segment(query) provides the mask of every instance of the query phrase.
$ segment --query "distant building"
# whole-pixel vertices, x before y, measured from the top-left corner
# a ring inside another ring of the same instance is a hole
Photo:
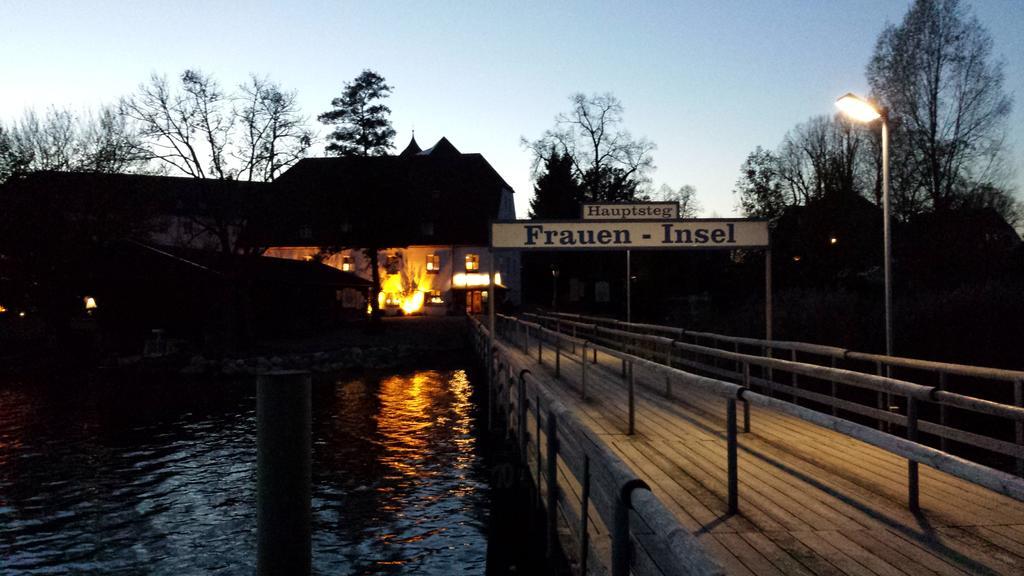
[[[153,246],[237,254],[257,254],[303,261],[317,260],[370,281],[373,274],[364,249],[377,248],[382,291],[377,297],[387,312],[439,314],[462,311],[483,312],[491,266],[488,248],[490,221],[515,217],[512,189],[480,154],[462,154],[444,137],[432,147],[422,151],[413,139],[400,155],[378,157],[310,158],[300,161],[272,183],[264,183],[128,174],[41,172],[15,177],[0,187],[0,203],[17,224],[0,234],[0,260],[13,264],[40,246],[34,235],[47,230],[49,255],[39,257],[60,266],[64,255],[73,260],[78,246],[102,247],[127,239]],[[519,302],[519,254],[503,253],[495,261],[500,299]],[[366,311],[367,300],[361,296],[344,298],[345,307]],[[1,305],[10,306],[9,287],[7,281],[0,282]]]
[[[329,265],[370,279],[372,274],[366,248],[376,248],[382,291],[377,297],[384,312],[439,314],[462,311],[478,313],[485,309],[490,270],[489,223],[495,219],[515,219],[512,189],[480,154],[461,153],[444,137],[432,147],[422,151],[413,138],[403,152],[393,156],[313,158],[301,160],[274,182],[268,212],[250,227],[245,243],[267,247],[266,255],[296,259],[318,259]],[[519,253],[501,253],[495,263],[499,298],[517,304],[520,298]]]

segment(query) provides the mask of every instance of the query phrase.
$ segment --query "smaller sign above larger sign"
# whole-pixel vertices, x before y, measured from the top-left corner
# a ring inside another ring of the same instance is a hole
[[[581,205],[581,217],[585,220],[650,220],[657,219],[674,220],[679,218],[679,204],[674,202],[644,202],[642,203],[585,203]]]

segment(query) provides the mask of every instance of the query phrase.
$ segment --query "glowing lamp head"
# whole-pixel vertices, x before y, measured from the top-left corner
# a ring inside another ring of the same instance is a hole
[[[95,298],[90,296],[88,296],[83,298],[83,301],[85,310],[90,311],[94,310],[98,307]]]
[[[838,99],[835,104],[843,114],[852,119],[859,122],[866,123],[873,121],[881,117],[882,115],[878,108],[867,100],[860,97],[852,93],[848,93]]]

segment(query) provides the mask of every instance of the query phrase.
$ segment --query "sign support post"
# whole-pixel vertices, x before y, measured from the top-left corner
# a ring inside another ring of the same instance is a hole
[[[772,256],[770,248],[766,248],[764,253],[765,255],[765,339],[770,342],[773,340],[773,323],[772,270]]]
[[[626,253],[626,320],[627,324],[631,324],[631,250],[627,249]]]

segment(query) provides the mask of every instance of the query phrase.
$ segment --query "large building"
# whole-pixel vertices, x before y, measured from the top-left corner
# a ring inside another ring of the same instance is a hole
[[[489,223],[497,219],[515,219],[512,189],[480,154],[461,153],[444,137],[429,149],[421,150],[414,138],[402,153],[393,156],[316,158],[303,159],[274,182],[269,212],[251,227],[246,242],[267,247],[266,255],[296,259],[316,259],[341,270],[353,272],[368,279],[372,278],[371,255],[376,251],[382,290],[376,297],[385,313],[440,314],[463,311],[480,313],[487,301],[490,278]],[[519,256],[516,252],[497,255],[495,280],[500,300],[518,303],[520,297]]]
[[[17,176],[0,186],[0,264],[0,306],[7,308],[55,299],[38,288],[46,281],[71,294],[93,289],[96,268],[89,261],[123,241],[154,248],[146,254],[184,254],[183,249],[240,257],[258,255],[304,261],[315,260],[351,274],[316,278],[345,279],[335,295],[341,318],[368,309],[368,298],[376,298],[388,314],[439,314],[483,311],[490,281],[489,222],[514,217],[513,190],[480,154],[462,154],[444,137],[435,146],[423,151],[413,141],[399,156],[315,158],[303,159],[270,184],[145,175],[45,172]],[[499,300],[518,302],[520,295],[518,254],[501,254],[496,262]],[[376,276],[367,255],[377,253],[376,271],[382,288],[379,294],[369,294],[366,287]],[[292,269],[266,259],[266,271]],[[249,270],[251,260],[238,260],[238,265]]]

